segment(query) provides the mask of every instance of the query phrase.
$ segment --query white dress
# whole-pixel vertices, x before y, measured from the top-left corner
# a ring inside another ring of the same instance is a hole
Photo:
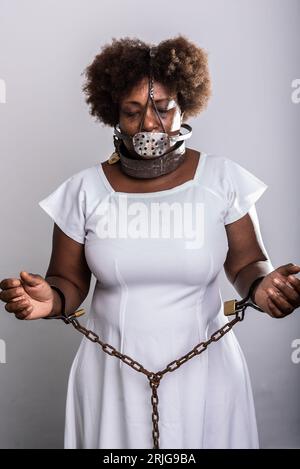
[[[100,163],[80,171],[66,180],[39,204],[68,236],[85,246],[86,261],[97,281],[95,287],[86,327],[96,332],[102,340],[142,364],[147,370],[156,372],[165,368],[167,364],[184,355],[228,321],[223,312],[223,301],[219,287],[218,276],[226,258],[228,247],[225,225],[244,216],[269,186],[228,157],[202,153],[194,178],[171,189],[148,193],[125,193],[113,191]],[[236,448],[258,448],[258,437],[252,391],[245,358],[232,330],[205,351],[163,377],[158,388],[159,406],[159,445],[161,449]],[[151,390],[147,376],[134,370],[117,358],[104,353],[100,346],[83,337],[71,368],[68,385],[65,427],[65,448],[101,448],[110,449],[153,448]]]

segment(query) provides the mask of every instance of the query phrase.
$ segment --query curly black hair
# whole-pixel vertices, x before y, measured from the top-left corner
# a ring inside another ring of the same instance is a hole
[[[145,77],[149,75],[150,67],[150,47],[154,48],[155,54],[152,60],[152,68],[154,79],[164,85],[172,92],[176,93],[178,103],[185,116],[184,120],[201,112],[206,106],[211,94],[211,81],[208,66],[208,56],[207,52],[190,41],[185,37],[180,35],[174,38],[162,41],[156,46],[150,45],[136,38],[127,37],[119,39],[113,38],[111,43],[103,46],[100,53],[96,55],[92,63],[84,70],[86,81],[82,89],[86,95],[86,102],[90,107],[90,114],[96,117],[96,119],[108,126],[115,126],[119,120],[119,103],[123,96]]]

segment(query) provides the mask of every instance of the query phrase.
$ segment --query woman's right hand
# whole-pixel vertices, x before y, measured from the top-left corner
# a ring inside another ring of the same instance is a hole
[[[43,277],[38,274],[33,274],[23,271],[20,274],[20,279],[16,278],[11,278],[5,279],[0,282],[0,287],[2,290],[0,294],[0,299],[6,303],[5,308],[9,313],[15,314],[16,318],[21,319],[30,320],[42,318],[49,316],[53,308],[54,300],[54,293],[48,282]]]

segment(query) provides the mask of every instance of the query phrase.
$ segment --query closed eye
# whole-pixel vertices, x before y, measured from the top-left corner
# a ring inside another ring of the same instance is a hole
[[[133,112],[123,111],[124,114],[129,117],[134,117],[140,114],[140,112]],[[165,116],[167,114],[169,110],[163,109],[158,109],[158,111],[160,114]]]
[[[124,111],[123,112],[126,116],[131,117],[135,116],[139,114],[139,112],[132,112],[134,113],[130,112]]]
[[[159,113],[162,114],[167,114],[169,110],[168,109],[162,110],[158,109]]]

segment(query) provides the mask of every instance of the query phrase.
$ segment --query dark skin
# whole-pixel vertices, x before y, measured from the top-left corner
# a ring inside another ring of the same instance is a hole
[[[110,165],[107,160],[102,165],[106,176],[112,186],[116,191],[127,192],[153,192],[170,189],[187,181],[193,178],[200,155],[198,151],[186,148],[186,157],[183,162],[175,171],[158,177],[146,179],[139,179],[126,175],[122,170],[120,166],[120,162]],[[131,136],[138,132],[143,110],[147,102],[148,94],[148,80],[146,77],[129,92],[121,101],[119,105],[119,124],[122,131]],[[177,133],[180,128],[182,120],[182,114],[173,93],[169,92],[161,83],[154,82],[154,90],[155,102],[165,128],[169,135]],[[150,132],[163,132],[163,129],[150,101],[145,116],[143,130]],[[130,146],[126,146],[130,150]]]
[[[22,271],[19,278],[4,279],[0,283],[0,299],[6,303],[5,309],[20,319],[31,320],[60,314],[61,308],[60,296],[49,285],[57,285],[66,295],[66,313],[70,314],[80,306],[88,294],[90,286],[91,273],[85,259],[84,246],[68,236],[54,223],[52,250],[50,262],[45,278],[36,274],[29,275],[26,271]],[[262,242],[259,230],[250,211],[240,219],[225,226],[229,247],[224,267],[227,277],[242,297],[246,295],[253,280],[261,276],[265,276],[256,289],[253,298],[258,305],[273,318],[283,318],[300,306],[300,280],[294,276],[300,271],[299,266],[290,263],[273,270]],[[136,193],[161,191],[173,188],[193,178],[201,154],[195,150],[187,148],[185,161],[174,171],[159,177],[141,180],[128,176],[121,171],[120,163],[109,165],[107,161],[103,163],[103,169],[108,180],[115,191]],[[143,108],[146,104],[148,96],[148,81],[146,77],[129,92],[120,103],[119,123],[122,131],[133,136],[138,130]],[[179,130],[183,115],[172,92],[159,83],[154,82],[155,101],[166,130],[170,134],[175,133]],[[150,101],[145,117],[143,130],[158,132],[163,130]]]

